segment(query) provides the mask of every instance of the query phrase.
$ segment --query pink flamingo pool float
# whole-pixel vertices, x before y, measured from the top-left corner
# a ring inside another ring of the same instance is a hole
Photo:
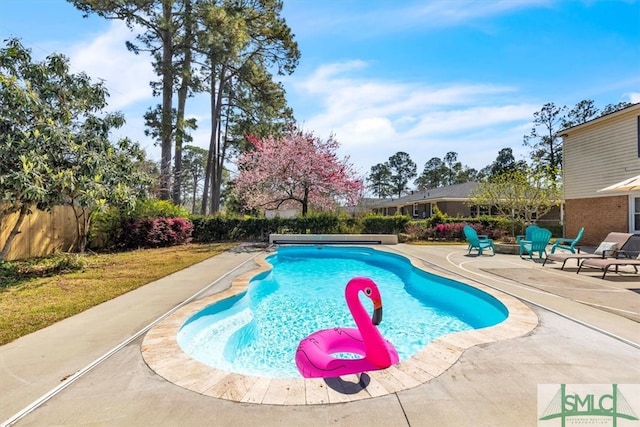
[[[399,362],[399,356],[394,346],[388,341],[383,338],[376,326],[382,321],[382,306],[381,297],[377,286],[372,279],[361,277],[355,277],[348,282],[345,289],[345,298],[350,311],[358,328],[344,328],[338,327],[316,331],[300,341],[296,353],[295,360],[298,370],[304,378],[315,378],[336,377],[344,375],[361,373],[367,371],[383,369]],[[373,301],[374,310],[371,320],[358,295],[360,291]],[[334,357],[334,353],[354,353],[363,357],[356,359],[346,359]]]

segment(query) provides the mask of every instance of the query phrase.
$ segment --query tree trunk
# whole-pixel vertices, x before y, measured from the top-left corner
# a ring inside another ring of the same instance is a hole
[[[176,125],[176,130],[174,158],[174,173],[172,191],[172,200],[175,205],[180,206],[181,202],[182,167],[182,152],[183,138],[182,133],[184,130],[184,109],[186,101],[186,94],[184,95],[184,99],[182,99],[181,88],[178,92],[178,109]]]
[[[205,215],[209,202],[209,192],[214,192],[209,189],[215,187],[216,173],[219,155],[217,140],[218,142],[219,125],[222,103],[223,88],[226,80],[226,67],[222,65],[219,78],[216,82],[215,72],[211,75],[211,132],[209,150],[206,170],[201,213]]]
[[[206,215],[207,213],[212,172],[213,152],[213,135],[217,126],[212,125],[216,122],[215,114],[216,84],[215,72],[212,70],[210,85],[211,89],[210,100],[210,111],[212,124],[209,149],[207,156],[207,161],[205,171],[205,177],[203,187],[203,194],[201,206],[201,214]]]
[[[178,100],[176,124],[174,167],[173,197],[173,203],[178,206],[181,206],[182,166],[182,150],[185,130],[184,127],[185,107],[188,94],[188,90],[191,84],[191,70],[192,54],[191,45],[193,41],[191,22],[192,9],[190,0],[185,0],[185,9],[184,13],[185,19],[185,39],[183,43],[185,47],[184,56],[184,60],[181,71],[182,76],[181,85],[177,92]]]
[[[172,0],[163,0],[163,15],[166,27],[160,30],[160,34],[163,47],[160,67],[162,75],[162,106],[161,129],[161,160],[159,190],[160,199],[165,200],[170,200],[171,163],[172,133],[172,108],[173,86],[173,66],[172,62],[173,56],[173,42],[171,29],[168,26],[172,19]]]
[[[228,136],[230,100],[228,104],[224,133],[219,128],[218,145],[218,154],[216,164],[216,172],[213,184],[212,199],[212,213],[216,213],[220,210],[221,190],[222,181],[223,179],[224,163],[226,155]]]
[[[304,195],[302,203],[302,216],[304,217],[307,215],[308,211],[308,202],[309,190],[306,186],[304,190]]]
[[[192,199],[192,206],[191,213],[194,214],[195,214],[196,210],[196,205],[197,189],[198,181],[197,177],[194,176],[193,188]]]
[[[84,213],[82,209],[79,213],[78,211],[79,207],[76,207],[74,202],[71,201],[70,205],[74,213],[75,218],[76,222],[76,236],[73,243],[69,249],[69,252],[75,248],[79,251],[81,246],[83,246],[82,240],[83,232],[81,225],[81,220],[83,224],[85,219],[81,218]]]
[[[0,260],[5,260],[7,255],[16,236],[21,232],[20,228],[30,209],[30,205],[24,204],[21,208],[19,212],[19,216],[17,221],[10,233],[4,246],[0,252]]]
[[[86,211],[82,206],[78,206],[73,202],[70,204],[73,210],[76,220],[76,239],[73,245],[68,249],[71,250],[75,249],[79,252],[85,252],[88,242],[88,238],[90,222],[90,218],[91,214],[86,212]]]
[[[213,178],[211,192],[211,207],[210,212],[214,214],[220,211],[220,207],[221,185],[226,147],[224,142],[226,139],[226,128],[224,134],[221,128],[222,126],[221,118],[219,115],[216,148],[216,156],[213,163],[214,169],[212,176]]]
[[[214,214],[217,212],[216,203],[217,192],[216,192],[218,177],[218,156],[220,132],[220,123],[221,119],[218,115],[217,127],[216,133],[212,131],[211,138],[215,138],[215,143],[212,140],[212,144],[215,144],[214,156],[212,156],[211,171],[211,184],[209,198],[209,213]]]

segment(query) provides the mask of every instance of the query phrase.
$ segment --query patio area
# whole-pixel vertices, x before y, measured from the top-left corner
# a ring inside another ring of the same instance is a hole
[[[511,255],[468,256],[465,245],[422,246],[401,244],[383,247],[389,251],[416,258],[427,270],[465,282],[479,284],[515,297],[531,308],[539,320],[538,325],[526,335],[477,345],[463,352],[456,362],[436,377],[416,386],[363,400],[342,392],[342,403],[299,405],[242,403],[210,397],[178,386],[157,375],[142,359],[141,345],[147,331],[185,302],[209,297],[229,287],[233,279],[256,268],[255,260],[263,251],[247,247],[222,254],[40,331],[0,347],[0,419],[9,425],[101,425],[172,426],[176,425],[257,426],[305,425],[432,426],[492,426],[537,425],[541,408],[549,402],[538,402],[538,384],[639,384],[640,314],[640,276],[628,273],[608,275],[603,281],[597,271],[576,273],[572,265],[560,272],[558,264],[543,265]],[[295,391],[283,387],[279,392],[284,400]]]

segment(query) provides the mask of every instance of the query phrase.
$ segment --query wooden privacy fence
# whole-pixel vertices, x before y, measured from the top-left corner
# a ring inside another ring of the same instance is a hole
[[[51,212],[40,211],[34,208],[31,214],[26,216],[20,229],[20,233],[15,238],[5,260],[12,260],[46,256],[58,251],[68,251],[73,247],[77,236],[75,215],[70,205],[60,205],[53,208]],[[4,245],[19,216],[18,212],[0,217],[0,250]]]

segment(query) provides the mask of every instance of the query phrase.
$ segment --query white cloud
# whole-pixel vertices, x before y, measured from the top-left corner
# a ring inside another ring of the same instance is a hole
[[[122,110],[137,102],[151,99],[153,94],[148,82],[158,79],[151,66],[151,58],[145,54],[136,55],[126,49],[125,44],[127,40],[132,41],[135,36],[122,21],[111,21],[108,31],[94,38],[71,46],[69,53],[71,65],[76,72],[84,72],[96,80],[103,80],[110,94],[109,105],[109,110]]]
[[[504,15],[513,11],[531,8],[547,7],[553,4],[555,0],[474,0],[470,1],[416,0],[404,0],[400,2],[366,2],[366,7],[357,8],[357,2],[317,2],[310,8],[306,3],[297,4],[285,2],[285,12],[291,12],[294,21],[305,22],[305,26],[298,28],[297,32],[317,35],[327,31],[338,32],[354,38],[374,37],[382,33],[397,32],[411,32],[467,25],[483,25],[492,17]]]
[[[442,157],[449,151],[457,152],[463,164],[479,169],[491,163],[502,148],[513,147],[514,155],[522,153],[522,137],[527,131],[534,112],[539,109],[538,104],[504,102],[504,96],[518,91],[512,87],[489,84],[450,83],[431,86],[422,82],[401,82],[359,77],[355,73],[365,74],[367,64],[361,61],[323,65],[307,76],[289,81],[295,90],[291,94],[302,103],[313,102],[322,107],[308,117],[297,117],[304,123],[304,127],[324,138],[333,133],[341,144],[341,154],[348,155],[360,173],[366,176],[373,165],[384,162],[398,151],[406,151],[417,164],[420,173],[424,163],[433,157]]]
[[[403,24],[412,23],[423,26],[441,27],[454,26],[484,18],[487,18],[508,13],[514,10],[542,6],[552,3],[552,0],[505,0],[489,1],[485,0],[473,1],[444,1],[436,0],[424,3],[420,2],[397,11],[397,17]],[[388,13],[392,11],[386,11],[388,20]]]
[[[632,92],[630,93],[629,94],[629,98],[631,103],[639,103],[640,101],[640,92]]]
[[[499,125],[509,123],[514,121],[519,122],[530,120],[534,113],[539,107],[527,104],[522,104],[518,105],[512,105],[478,106],[468,105],[461,109],[431,112],[424,115],[416,126],[412,128],[410,134],[423,136],[437,134],[455,134],[474,129],[490,128],[495,125]]]

